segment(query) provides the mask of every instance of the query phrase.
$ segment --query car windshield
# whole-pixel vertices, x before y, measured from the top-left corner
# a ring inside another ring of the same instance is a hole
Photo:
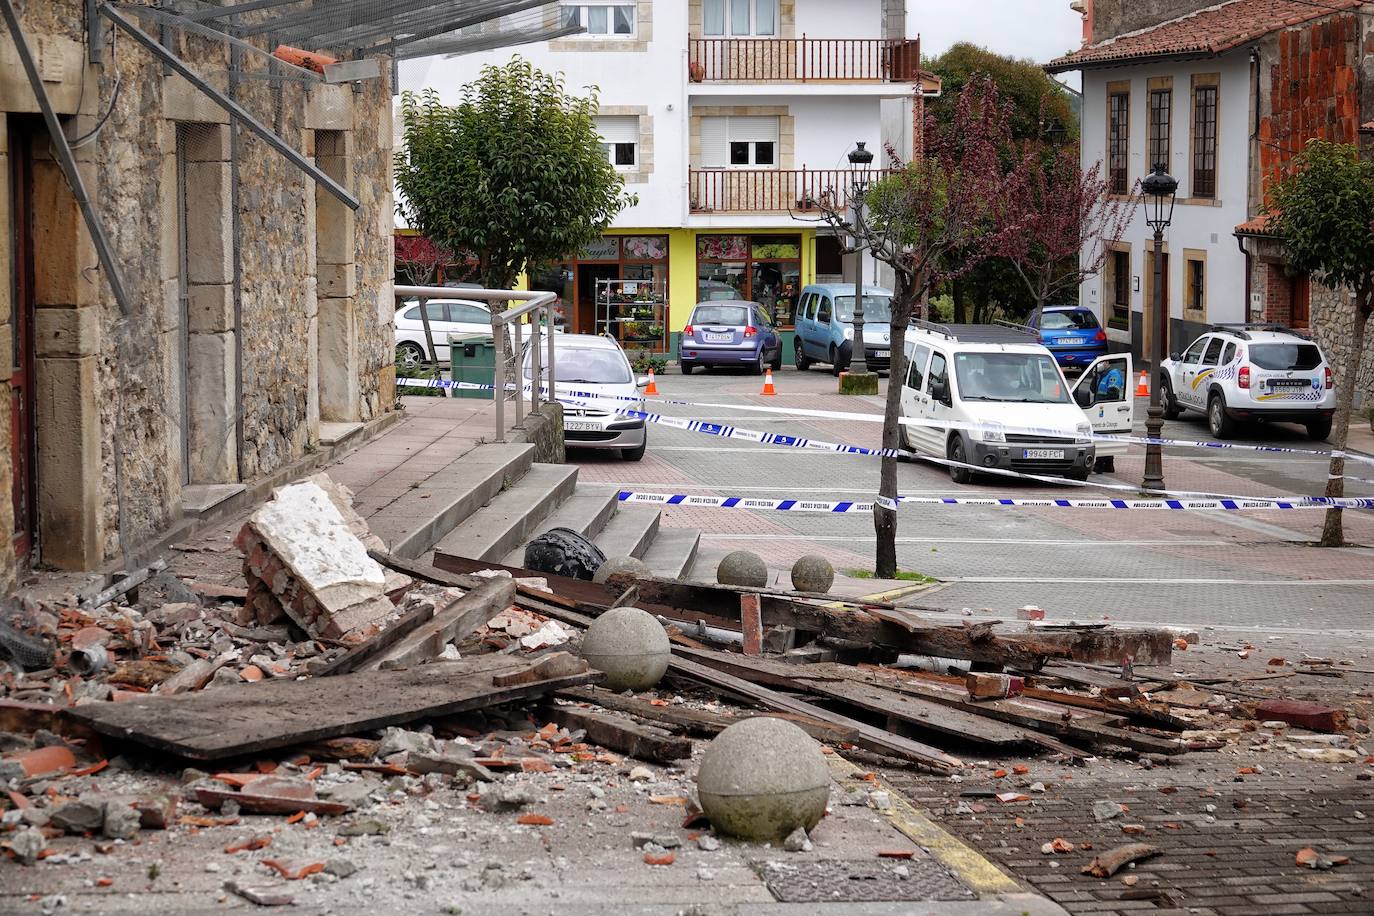
[[[891,321],[890,304],[890,298],[885,296],[864,295],[863,300],[864,319],[866,323],[886,323]],[[854,315],[854,295],[848,296],[835,296],[835,302],[839,320],[845,322],[852,322]]]
[[[696,324],[722,326],[737,326],[742,327],[748,325],[747,308],[738,306],[711,305],[713,306],[700,306],[694,311],[690,324]]]
[[[1089,330],[1098,328],[1099,324],[1094,314],[1088,311],[1076,310],[1072,311],[1048,311],[1043,313],[1040,326],[1044,330]]]
[[[556,381],[560,383],[631,384],[633,379],[628,363],[617,349],[565,346],[558,348],[556,355]],[[524,366],[524,378],[529,379],[532,374],[530,359],[527,354]],[[548,367],[543,365],[541,378],[546,381],[548,377]]]
[[[1069,403],[1068,393],[1053,359],[1047,355],[1031,353],[959,353],[955,355],[955,367],[960,397],[966,401],[986,401],[1020,403]]]
[[[1321,352],[1317,346],[1312,344],[1284,343],[1269,343],[1265,344],[1252,344],[1249,348],[1249,360],[1259,368],[1268,370],[1291,371],[1303,371],[1316,369],[1322,362]]]

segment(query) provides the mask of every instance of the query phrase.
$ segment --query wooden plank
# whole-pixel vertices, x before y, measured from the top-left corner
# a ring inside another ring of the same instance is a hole
[[[930,746],[889,733],[884,730],[820,708],[679,655],[680,652],[701,652],[675,646],[669,669],[675,673],[746,698],[770,710],[796,714],[838,724],[857,732],[852,743],[874,753],[905,760],[941,773],[951,772],[962,767],[962,761]]]
[[[1165,708],[1159,708],[1142,702],[1122,703],[1104,698],[1047,689],[1029,687],[1024,689],[1024,696],[1045,701],[1122,716],[1134,721],[1174,731],[1181,731],[1195,727],[1186,720],[1170,715]]]
[[[682,706],[655,706],[650,701],[592,688],[574,688],[557,692],[560,698],[595,704],[604,708],[673,727],[689,734],[706,737],[713,736],[738,721],[756,715],[748,710],[737,715],[728,715]],[[858,732],[833,723],[798,715],[773,712],[772,714],[792,721],[818,741],[833,743],[853,743]]]
[[[436,609],[431,605],[426,604],[413,609],[368,641],[354,647],[324,668],[315,673],[316,678],[348,673],[357,670],[364,663],[390,648],[407,635],[433,618]]]
[[[541,657],[538,662],[526,668],[506,674],[495,675],[492,679],[494,685],[502,687],[530,683],[555,677],[559,677],[583,673],[591,668],[586,661],[567,652],[557,652]]]
[[[660,728],[639,724],[621,715],[550,704],[540,710],[539,715],[565,728],[572,730],[581,729],[586,731],[586,741],[638,759],[664,764],[691,757],[692,741],[688,738],[675,736]]]
[[[922,729],[940,732],[976,743],[1000,747],[1033,742],[1033,733],[1025,729],[914,697],[856,682],[807,681],[807,689],[814,694],[871,712],[886,715]]]
[[[738,597],[743,640],[742,645],[744,655],[756,657],[762,655],[763,630],[760,596],[756,594],[743,594]]]
[[[402,558],[378,549],[369,549],[368,553],[370,557],[382,565],[418,580],[438,585],[468,589],[474,588],[483,580],[478,577],[463,575],[455,575],[452,571],[440,569],[417,561]]]
[[[503,688],[493,686],[492,675],[522,667],[527,662],[504,655],[484,655],[453,662],[434,663],[407,669],[346,674],[329,678],[281,679],[174,696],[151,695],[120,703],[94,703],[72,708],[68,714],[106,735],[129,740],[172,754],[199,760],[213,760],[369,731],[431,717],[439,717],[545,694],[554,690],[596,682],[604,677],[597,671]]]
[[[515,578],[539,577],[546,580],[556,596],[576,602],[590,603],[604,609],[609,607],[624,591],[624,587],[616,588],[593,582],[501,564],[489,561],[477,560],[436,551],[434,555],[434,567],[441,571],[466,575],[490,569],[507,571]]]
[[[483,581],[469,592],[434,615],[433,619],[419,627],[388,650],[361,664],[360,670],[377,670],[384,665],[390,667],[415,665],[438,655],[449,641],[466,636],[509,607],[515,599],[516,589],[514,581],[502,578],[490,578]]]

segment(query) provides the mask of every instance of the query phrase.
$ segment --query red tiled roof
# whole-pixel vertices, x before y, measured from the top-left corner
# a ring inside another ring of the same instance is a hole
[[[1370,122],[1363,124],[1360,129],[1365,132],[1374,132],[1374,121],[1370,121]]]
[[[1060,72],[1159,57],[1220,54],[1275,31],[1359,7],[1364,0],[1324,0],[1319,4],[1305,0],[1229,0],[1217,5],[1148,28],[1107,39],[1050,62],[1045,68],[1050,72]]]
[[[1249,236],[1268,236],[1273,234],[1273,224],[1279,215],[1275,212],[1267,212],[1258,215],[1235,227],[1234,234]]]

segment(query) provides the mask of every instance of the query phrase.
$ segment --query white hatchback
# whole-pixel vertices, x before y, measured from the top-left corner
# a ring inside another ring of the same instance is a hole
[[[456,299],[429,299],[423,304],[428,316],[436,360],[443,366],[450,363],[449,333],[491,334],[490,312],[485,304],[476,301]],[[428,359],[421,305],[416,299],[405,300],[397,309],[394,318],[394,326],[397,369],[414,371]]]
[[[1319,345],[1304,336],[1277,325],[1217,325],[1197,339],[1182,353],[1175,353],[1161,363],[1160,380],[1165,418],[1175,419],[1188,410],[1205,415],[1211,435],[1220,440],[1234,435],[1238,423],[1251,421],[1290,422],[1304,425],[1313,440],[1325,440],[1330,433],[1335,407],[1334,376]]]
[[[648,378],[637,378],[624,351],[615,339],[604,336],[559,333],[555,348],[555,391],[564,408],[564,439],[567,447],[619,450],[621,457],[628,461],[640,461],[647,450],[647,431],[645,419],[617,414],[618,407],[644,412],[642,389],[648,385]],[[527,392],[532,380],[531,355],[527,347],[522,372],[523,383]],[[548,366],[541,366],[541,387],[548,386]]]

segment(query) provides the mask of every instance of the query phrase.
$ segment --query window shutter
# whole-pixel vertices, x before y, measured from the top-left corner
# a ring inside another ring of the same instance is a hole
[[[779,119],[775,116],[749,116],[729,118],[729,140],[733,141],[762,142],[770,142],[777,143],[779,135]]]
[[[700,130],[701,166],[705,168],[724,168],[728,163],[728,130],[729,120],[725,117],[702,117]]]
[[[597,126],[598,132],[604,142],[608,144],[623,143],[639,143],[639,119],[635,116],[605,116],[597,118]]]

